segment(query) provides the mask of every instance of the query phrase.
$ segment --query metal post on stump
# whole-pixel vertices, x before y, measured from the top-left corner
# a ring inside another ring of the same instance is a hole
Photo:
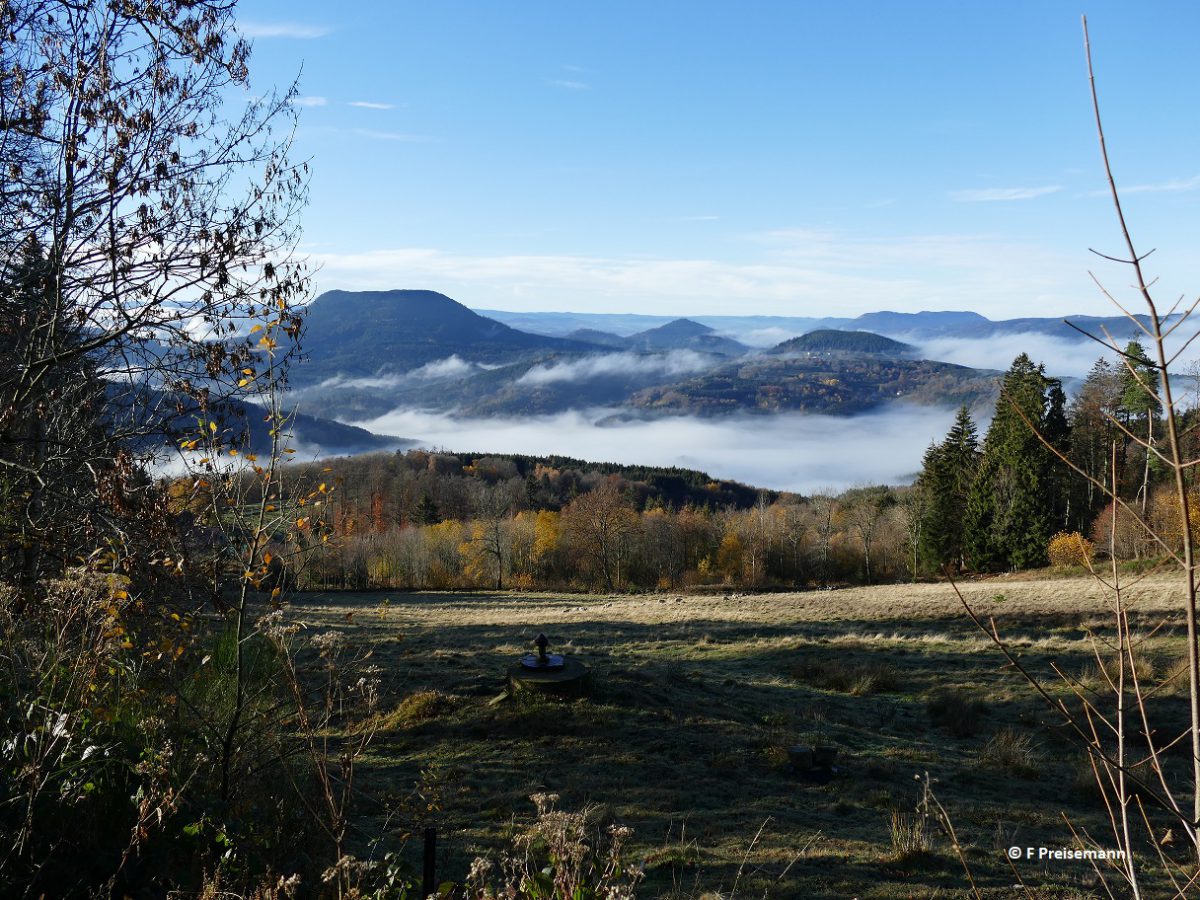
[[[422,890],[422,900],[437,892],[436,875],[435,871],[436,865],[436,829],[428,826],[424,831],[423,883]]]

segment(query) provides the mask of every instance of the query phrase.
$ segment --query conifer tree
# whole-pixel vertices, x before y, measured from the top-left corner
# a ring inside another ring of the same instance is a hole
[[[930,447],[924,456],[923,469],[916,487],[925,494],[921,555],[926,566],[937,570],[946,565],[961,567],[963,563],[962,525],[971,488],[978,473],[980,458],[976,426],[965,404],[958,412],[955,421],[943,442]]]
[[[414,517],[417,522],[422,525],[435,525],[442,521],[442,517],[438,506],[428,492],[422,494],[421,498],[415,509]]]
[[[1045,549],[1051,533],[1060,526],[1065,509],[1065,478],[1056,471],[1057,457],[1043,444],[1043,438],[1059,449],[1065,447],[1069,432],[1064,412],[1065,398],[1058,382],[1045,376],[1045,368],[1022,353],[1004,376],[996,412],[985,439],[979,474],[970,492],[963,524],[967,563],[979,570],[1021,569],[1045,564]]]
[[[1152,446],[1154,441],[1154,421],[1161,408],[1157,397],[1160,384],[1158,370],[1139,341],[1131,340],[1124,350],[1125,359],[1121,374],[1121,406],[1130,425],[1138,424],[1145,430],[1147,443]],[[1152,465],[1152,454],[1146,450],[1143,461],[1141,483],[1138,492],[1142,513],[1145,514],[1149,492],[1148,488]]]

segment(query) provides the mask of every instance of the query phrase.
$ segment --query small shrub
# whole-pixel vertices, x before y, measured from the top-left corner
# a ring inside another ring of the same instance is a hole
[[[1024,777],[1036,777],[1040,772],[1042,761],[1042,752],[1029,734],[1010,727],[1006,727],[997,732],[983,748],[980,754],[980,762],[989,767]]]
[[[1094,662],[1084,667],[1080,674],[1080,682],[1084,687],[1101,694],[1111,693],[1120,675],[1120,662],[1112,656],[1103,658],[1103,666]],[[1137,680],[1144,690],[1157,686],[1157,667],[1154,659],[1144,653],[1135,656],[1133,673],[1129,671],[1127,659],[1125,677],[1126,690],[1130,689],[1132,674],[1136,674]],[[1169,666],[1163,678],[1164,687],[1155,692],[1168,691],[1173,687],[1178,688],[1180,684],[1186,685],[1186,658],[1177,665]]]
[[[987,708],[986,704],[980,699],[960,690],[949,689],[936,692],[927,701],[926,708],[932,724],[936,727],[958,737],[968,737],[977,733],[980,727],[981,720]]]
[[[820,662],[807,662],[792,666],[790,673],[795,679],[817,688],[860,696],[893,691],[897,689],[900,680],[898,671],[891,665],[876,661],[859,662],[839,659],[831,659]]]
[[[1047,548],[1047,554],[1050,564],[1055,567],[1088,566],[1094,557],[1095,549],[1094,544],[1078,532],[1059,532],[1050,539]]]
[[[892,810],[890,818],[889,834],[893,858],[900,863],[911,863],[929,856],[933,848],[933,831],[926,817],[921,815],[911,815],[903,813],[898,810]]]
[[[774,771],[781,771],[790,767],[790,759],[787,748],[782,746],[772,744],[763,749],[763,756],[768,767]]]
[[[452,697],[436,690],[417,691],[404,698],[395,710],[380,717],[377,723],[378,730],[385,731],[392,730],[435,719],[452,710],[454,702]]]
[[[583,898],[608,898],[612,900],[634,900],[636,887],[643,877],[643,868],[625,860],[625,848],[632,830],[615,824],[601,829],[597,808],[590,808],[580,812],[567,812],[556,809],[558,796],[554,794],[536,794],[531,797],[537,808],[537,819],[515,835],[511,852],[503,855],[498,865],[490,859],[479,857],[473,862],[460,895],[465,900],[493,900],[497,897],[509,897],[524,900]]]

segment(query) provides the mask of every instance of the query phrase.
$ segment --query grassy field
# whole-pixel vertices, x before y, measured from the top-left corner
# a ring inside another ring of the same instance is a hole
[[[807,897],[965,897],[963,869],[939,834],[930,853],[905,859],[892,848],[892,812],[911,813],[920,797],[915,776],[929,773],[954,822],[985,896],[1013,896],[1014,877],[1003,852],[1010,845],[1070,846],[1064,813],[1104,841],[1102,810],[1085,757],[1046,707],[969,621],[949,585],[922,584],[764,595],[551,596],[540,594],[312,594],[300,596],[292,612],[315,629],[342,629],[351,640],[370,647],[384,672],[385,710],[395,710],[377,734],[359,771],[360,785],[375,794],[403,795],[415,785],[440,808],[429,815],[442,840],[441,877],[461,877],[475,854],[500,848],[517,820],[532,815],[531,793],[556,792],[565,808],[598,805],[600,814],[633,827],[635,856],[647,860],[646,896],[738,896]],[[1050,663],[1095,684],[1092,635],[1111,631],[1107,594],[1090,578],[1008,578],[966,582],[962,593],[1022,653],[1022,662],[1054,684]],[[497,702],[506,669],[540,631],[591,667],[595,682],[590,696],[577,702],[515,697]],[[1151,575],[1132,588],[1134,619],[1148,631],[1152,623],[1169,622],[1143,646],[1159,677],[1177,667],[1184,641],[1174,582]],[[1021,876],[1050,897],[1100,896],[1088,862],[1020,863]],[[792,772],[785,749],[796,744],[837,746],[840,772],[827,784],[810,783]],[[1170,684],[1158,709],[1171,722],[1186,720],[1184,685]]]

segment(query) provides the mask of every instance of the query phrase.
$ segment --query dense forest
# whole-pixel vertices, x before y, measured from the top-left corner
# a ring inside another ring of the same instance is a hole
[[[1018,357],[1003,378],[1001,394],[982,439],[970,411],[963,406],[947,436],[927,449],[919,477],[911,487],[862,486],[834,495],[800,496],[711,479],[706,473],[586,462],[569,458],[424,451],[371,455],[297,467],[292,476],[300,492],[326,487],[326,527],[295,577],[300,586],[323,589],[418,588],[678,589],[713,584],[759,589],[924,578],[943,572],[999,572],[1076,562],[1110,549],[1112,507],[1087,476],[1109,484],[1115,471],[1120,495],[1162,535],[1177,533],[1161,497],[1159,469],[1130,435],[1154,436],[1158,415],[1137,378],[1153,379],[1155,372],[1136,341],[1125,348],[1135,370],[1100,360],[1069,404],[1060,383],[1026,355]],[[1155,549],[1132,516],[1119,517],[1114,552],[1124,559],[1153,555]]]

